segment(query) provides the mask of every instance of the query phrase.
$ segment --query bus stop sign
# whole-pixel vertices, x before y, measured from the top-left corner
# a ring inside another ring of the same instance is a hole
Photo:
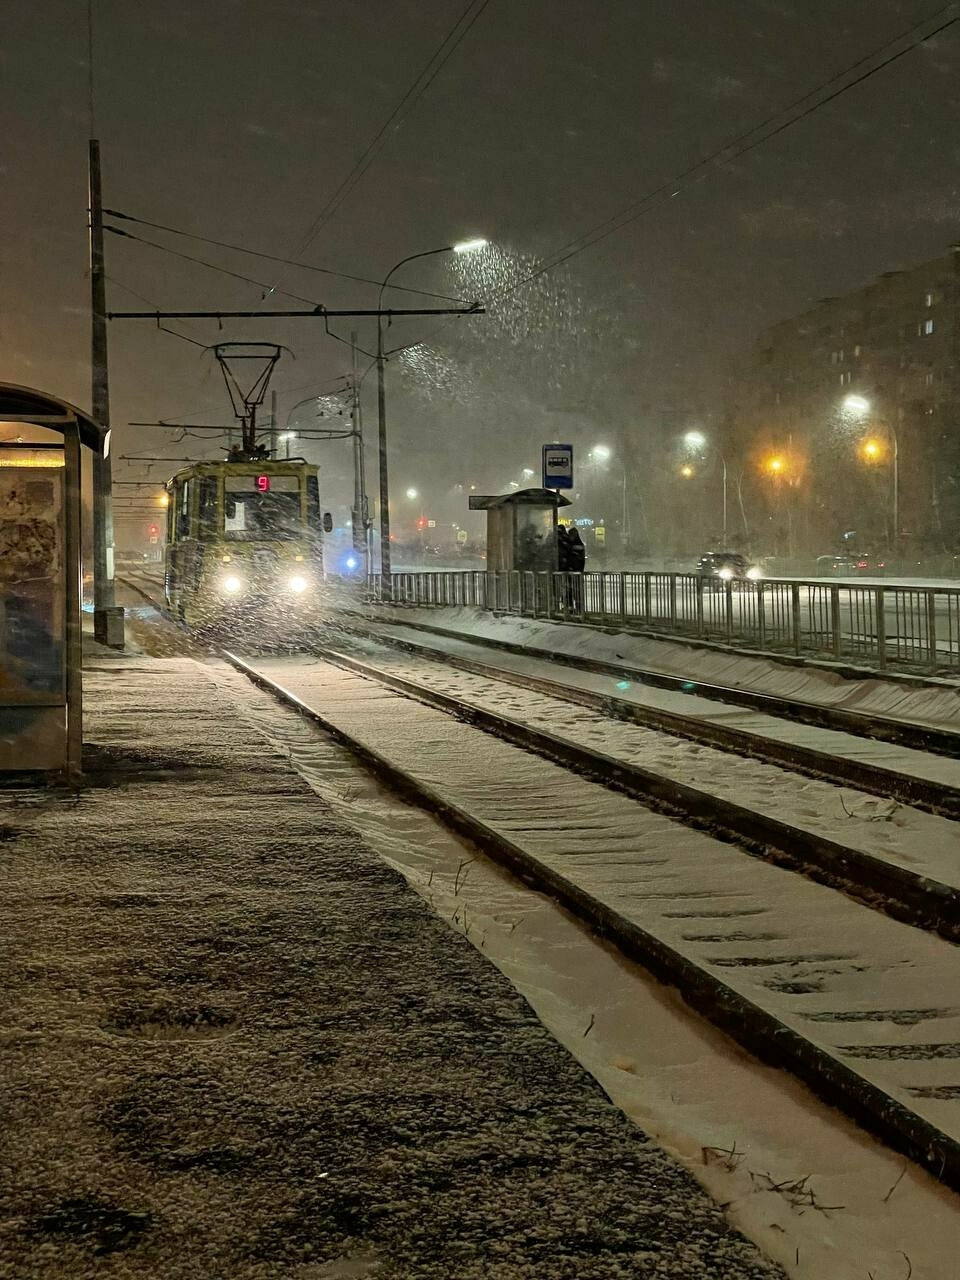
[[[569,444],[551,444],[543,446],[542,455],[543,488],[556,490],[573,488],[573,446]]]

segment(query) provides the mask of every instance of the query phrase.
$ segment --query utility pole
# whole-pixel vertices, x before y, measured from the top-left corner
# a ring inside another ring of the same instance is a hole
[[[104,456],[95,455],[93,463],[94,597],[94,634],[99,642],[118,649],[124,648],[123,610],[115,606],[113,515],[112,510],[112,463],[109,455],[110,423],[107,331],[100,150],[98,140],[89,140],[89,257],[91,288],[91,324],[92,416],[106,432]]]
[[[365,480],[365,463],[362,427],[362,415],[358,366],[358,334],[355,330],[351,332],[352,371],[351,376],[351,415],[354,458],[354,503],[352,513],[353,550],[360,556],[365,577],[369,572],[369,519]]]
[[[377,370],[378,380],[378,442],[380,533],[380,572],[384,582],[384,589],[390,592],[391,576],[390,530],[388,461],[385,386],[385,369],[383,317],[378,314]]]
[[[269,453],[271,458],[277,458],[277,438],[278,394],[276,390],[271,390],[271,417],[269,439]]]

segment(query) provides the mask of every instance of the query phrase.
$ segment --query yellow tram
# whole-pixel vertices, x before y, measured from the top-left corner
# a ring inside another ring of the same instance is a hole
[[[267,618],[282,626],[307,617],[313,612],[323,574],[322,534],[333,526],[329,514],[321,518],[318,467],[301,461],[260,460],[196,463],[177,472],[166,485],[168,497],[165,555],[165,595],[169,607],[181,621],[192,627],[251,622]]]

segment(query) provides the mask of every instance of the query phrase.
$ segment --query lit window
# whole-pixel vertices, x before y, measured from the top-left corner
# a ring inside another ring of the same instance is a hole
[[[934,296],[932,292],[927,292],[925,295],[925,306],[929,308],[933,305],[934,301]]]
[[[923,322],[923,331],[924,335],[931,335],[934,331],[934,323],[933,319],[928,319]]]
[[[925,374],[924,381],[926,386],[932,386],[934,382],[934,376],[933,372],[928,372]]]
[[[862,349],[860,344],[856,344],[854,348],[854,358],[860,358]]]

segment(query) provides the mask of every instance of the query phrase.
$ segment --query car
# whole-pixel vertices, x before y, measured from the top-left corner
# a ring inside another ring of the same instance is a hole
[[[746,557],[739,553],[727,552],[710,552],[700,556],[696,572],[702,578],[716,580],[720,582],[749,580],[754,581],[760,579],[763,575],[759,567],[750,563]]]
[[[842,553],[840,554],[819,556],[816,563],[817,576],[847,577],[866,576],[884,576],[886,566],[883,559],[864,553],[855,554]]]

